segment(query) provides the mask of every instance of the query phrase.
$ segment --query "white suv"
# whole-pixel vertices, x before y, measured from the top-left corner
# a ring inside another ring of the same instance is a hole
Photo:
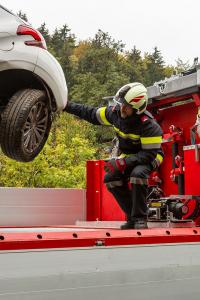
[[[0,5],[0,112],[1,116],[0,127],[0,142],[2,150],[7,156],[16,160],[25,162],[33,160],[42,149],[47,139],[50,129],[52,121],[52,113],[56,111],[61,111],[67,105],[67,87],[64,74],[60,65],[54,57],[47,51],[46,44],[41,34],[16,15]]]

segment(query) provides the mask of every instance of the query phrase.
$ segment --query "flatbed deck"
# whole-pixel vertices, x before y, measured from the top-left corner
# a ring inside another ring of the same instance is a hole
[[[189,228],[187,223],[157,223],[149,222],[149,228],[140,230],[120,230],[120,225],[124,222],[112,222],[79,222],[83,225],[69,226],[65,225],[61,226],[46,226],[38,227],[40,226],[28,227],[0,227],[0,251],[7,250],[39,249],[54,248],[71,248],[109,246],[135,245],[152,244],[194,242],[200,242],[200,227],[195,227],[193,222],[189,222]]]
[[[112,300],[155,299],[198,300],[200,291],[199,281],[200,277],[200,227],[188,227],[176,228],[168,227],[139,230],[119,230],[119,225],[123,222],[100,222],[96,225],[92,222],[88,222],[87,225],[67,226],[0,227],[0,299],[5,300],[38,300],[73,299],[102,300],[102,298]]]

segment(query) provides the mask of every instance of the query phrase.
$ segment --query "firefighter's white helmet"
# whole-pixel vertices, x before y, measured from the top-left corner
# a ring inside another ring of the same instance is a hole
[[[145,111],[148,101],[147,90],[143,84],[135,82],[136,83],[130,83],[123,86],[118,90],[114,98],[114,101],[120,104],[122,104],[122,103],[131,105],[136,111],[137,114],[140,114]]]

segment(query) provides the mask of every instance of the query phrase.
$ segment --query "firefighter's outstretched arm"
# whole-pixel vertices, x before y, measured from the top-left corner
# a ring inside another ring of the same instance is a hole
[[[63,110],[71,114],[78,116],[78,117],[87,121],[95,125],[111,125],[111,120],[109,120],[109,116],[106,111],[107,109],[106,107],[96,108],[82,104],[80,104],[72,102],[68,102],[68,103],[65,109]]]

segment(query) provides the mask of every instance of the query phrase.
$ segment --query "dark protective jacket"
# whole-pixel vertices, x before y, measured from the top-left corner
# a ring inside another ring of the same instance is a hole
[[[127,118],[123,119],[120,114],[120,108],[118,105],[114,108],[111,106],[105,107],[95,108],[81,104],[74,103],[70,102],[67,106],[65,110],[69,113],[73,114],[95,125],[101,125],[112,126],[115,131],[117,136],[119,140],[119,149],[121,154],[120,157],[126,157],[126,163],[130,166],[135,166],[139,164],[152,164],[154,168],[158,166],[162,163],[163,157],[163,152],[161,148],[162,136],[162,131],[158,123],[154,119],[152,115],[147,111],[146,111],[140,115],[134,115]]]

